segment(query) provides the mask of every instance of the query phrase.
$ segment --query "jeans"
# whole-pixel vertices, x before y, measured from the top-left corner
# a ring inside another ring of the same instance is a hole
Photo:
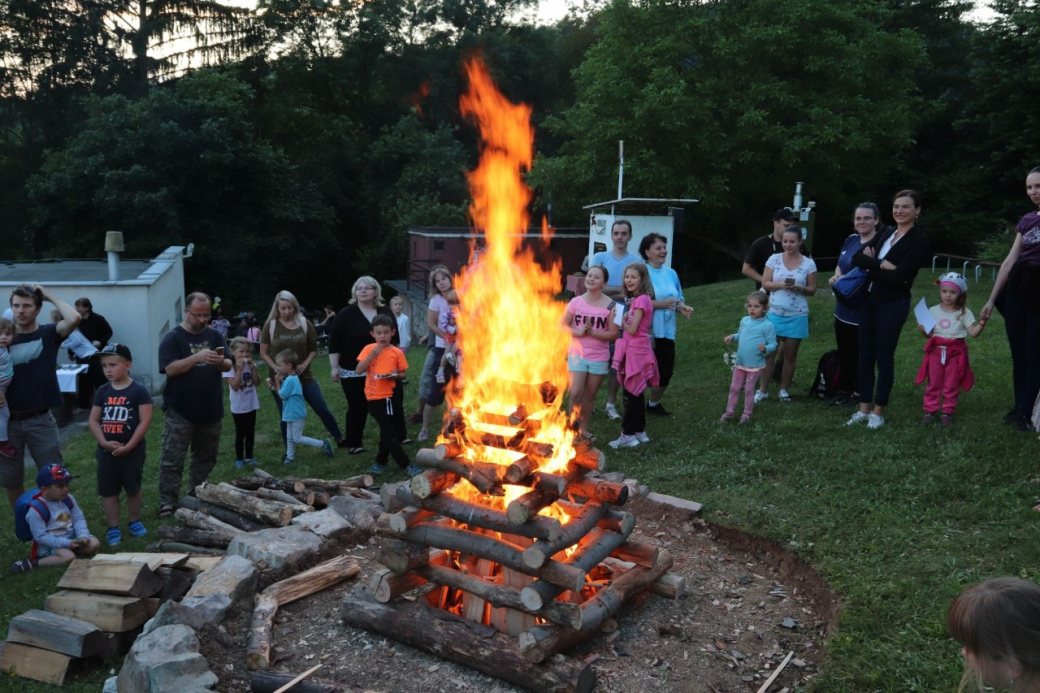
[[[286,456],[287,460],[293,461],[295,457],[295,453],[297,445],[302,445],[319,449],[323,447],[323,442],[303,435],[305,423],[305,418],[297,421],[283,422],[286,426],[287,435],[286,444]]]
[[[343,438],[339,426],[324,400],[320,386],[315,379],[306,384],[302,385],[304,399],[319,418],[328,432],[336,442]],[[280,419],[282,411],[282,401],[277,392],[272,389],[272,394],[275,401]],[[286,442],[286,423],[281,421],[281,433],[283,442]]]
[[[192,423],[172,409],[166,409],[166,417],[161,439],[159,482],[160,503],[164,505],[176,506],[179,499],[185,457],[190,446],[191,458],[189,469],[188,495],[195,496],[195,487],[207,480],[208,476],[216,464],[222,424],[222,419],[213,423],[201,424]]]
[[[1005,327],[1012,357],[1012,379],[1014,387],[1014,410],[1019,417],[1028,420],[1040,390],[1040,315],[1024,301],[1018,292],[1005,290],[1001,295],[997,305],[1005,320]]]
[[[437,385],[435,376],[439,361],[434,352],[434,347],[428,349],[420,377],[418,390],[419,398],[424,401],[428,399],[430,394]]]
[[[858,380],[861,404],[873,402],[878,406],[887,406],[894,381],[894,357],[900,334],[910,309],[910,298],[878,301],[869,295],[862,308],[859,330],[859,357]],[[876,379],[877,387],[875,395],[875,364],[877,369]]]

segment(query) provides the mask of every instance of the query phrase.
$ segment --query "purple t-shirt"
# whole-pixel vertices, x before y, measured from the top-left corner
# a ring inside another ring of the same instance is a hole
[[[1020,260],[1032,266],[1040,266],[1040,212],[1035,211],[1027,214],[1022,218],[1016,228],[1016,232],[1020,234],[1022,239],[1021,244]]]

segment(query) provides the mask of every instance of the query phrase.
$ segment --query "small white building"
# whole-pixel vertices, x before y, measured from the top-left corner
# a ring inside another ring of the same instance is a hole
[[[147,260],[122,260],[114,253],[109,253],[109,260],[77,259],[0,263],[0,291],[6,308],[12,288],[22,284],[40,283],[71,305],[80,297],[88,297],[93,305],[93,312],[104,317],[113,329],[112,341],[127,345],[134,356],[131,376],[157,394],[162,388],[165,377],[159,374],[158,349],[160,338],[183,319],[184,280],[184,246],[171,246],[154,258]],[[41,325],[50,321],[49,313],[53,306],[45,302],[38,321]],[[68,358],[63,350],[59,356],[59,364]]]

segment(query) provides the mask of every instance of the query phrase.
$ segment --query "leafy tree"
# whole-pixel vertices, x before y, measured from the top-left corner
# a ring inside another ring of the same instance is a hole
[[[738,256],[765,227],[769,214],[790,195],[794,180],[815,181],[816,199],[829,198],[844,220],[851,199],[885,178],[887,158],[910,145],[918,102],[913,93],[913,68],[923,58],[921,42],[911,33],[881,33],[870,19],[876,5],[856,0],[822,3],[811,0],[728,0],[697,3],[684,0],[649,0],[636,6],[625,0],[616,0],[601,13],[596,41],[576,72],[577,97],[571,109],[547,124],[569,140],[558,157],[540,157],[531,176],[543,195],[553,195],[555,209],[579,210],[590,190],[609,195],[616,185],[618,140],[625,140],[625,195],[693,197],[703,201],[698,210],[709,230],[698,237],[698,252],[703,259],[705,246],[720,248]]]
[[[35,244],[41,256],[60,249],[65,256],[96,255],[105,229],[125,230],[130,253],[146,257],[171,244],[195,243],[196,253],[188,265],[190,286],[202,286],[217,292],[232,303],[250,299],[267,300],[271,285],[308,275],[307,258],[335,251],[336,241],[328,233],[331,216],[313,186],[299,182],[294,168],[279,149],[256,137],[248,116],[252,94],[246,86],[218,72],[201,71],[134,102],[122,96],[89,99],[85,127],[66,147],[48,157],[40,173],[31,179],[28,188],[34,218]]]

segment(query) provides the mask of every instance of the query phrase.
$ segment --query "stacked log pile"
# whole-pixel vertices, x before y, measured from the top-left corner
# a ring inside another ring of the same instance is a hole
[[[385,567],[343,601],[342,616],[349,625],[369,629],[533,690],[590,690],[595,676],[584,663],[552,656],[604,629],[623,602],[645,589],[676,596],[682,591],[682,579],[667,572],[673,563],[668,552],[630,538],[636,518],[620,509],[628,498],[629,486],[599,478],[605,459],[588,438],[578,438],[565,469],[556,473],[541,471],[553,453],[551,446],[526,439],[523,426],[514,432],[496,426],[494,434],[466,428],[459,418],[446,433],[450,442],[417,452],[416,463],[428,469],[405,484],[384,486],[380,494],[387,512],[376,521],[376,532],[388,539],[378,559]],[[465,435],[482,445],[514,451],[513,464],[493,464],[463,458],[466,445],[454,443]],[[495,500],[509,484],[527,490],[507,503]],[[399,597],[422,586],[425,598],[414,602]]]
[[[12,619],[0,656],[0,670],[10,674],[58,685],[79,673],[100,666],[102,661],[126,654],[147,620],[153,616],[163,601],[179,599],[187,592],[198,573],[212,565],[209,558],[194,559],[186,554],[125,553],[100,555],[91,560],[77,559],[71,563],[57,585],[60,591],[47,597],[43,610],[31,610]]]

